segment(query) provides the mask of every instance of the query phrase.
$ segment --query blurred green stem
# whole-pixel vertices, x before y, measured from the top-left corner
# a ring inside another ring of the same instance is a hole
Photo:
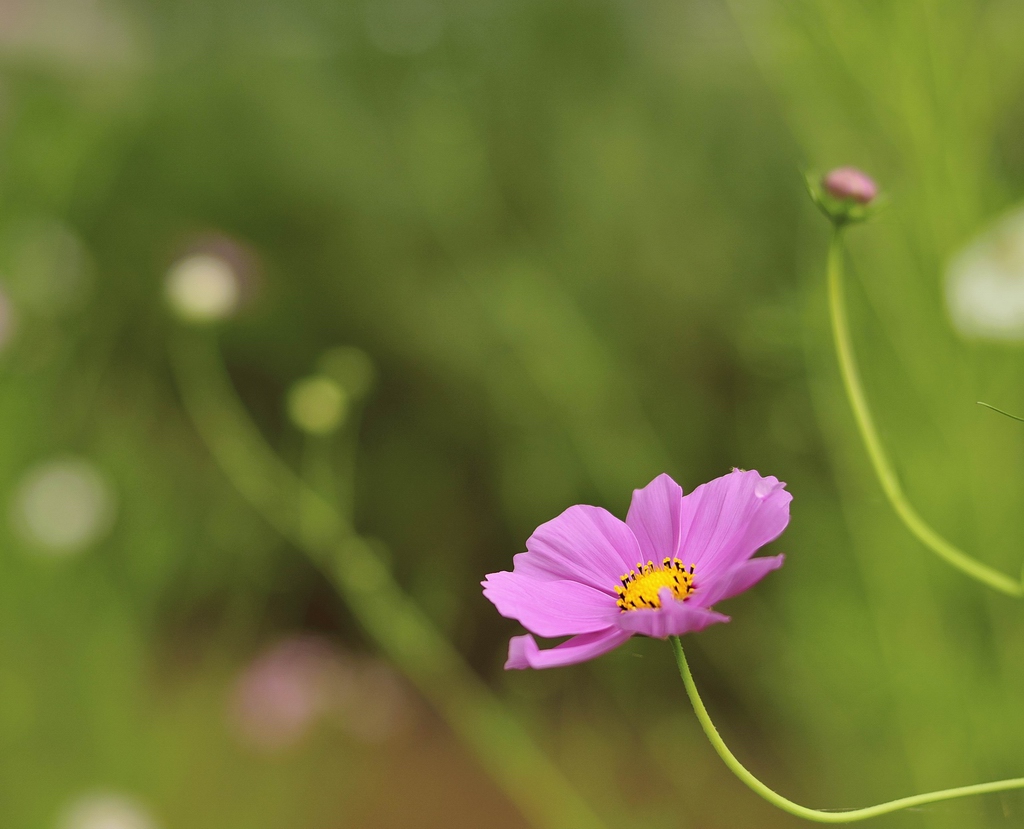
[[[861,383],[854,355],[847,317],[843,287],[844,269],[843,228],[841,224],[834,224],[828,251],[827,267],[830,314],[836,350],[843,382],[857,425],[873,467],[885,494],[894,510],[913,535],[942,559],[972,578],[1002,593],[1017,598],[1024,597],[1024,584],[964,553],[933,530],[917,512],[907,499],[879,438]]]
[[[171,355],[177,383],[186,409],[202,439],[229,480],[275,529],[302,549],[334,583],[347,604],[376,645],[420,690],[464,743],[474,750],[482,764],[533,824],[546,829],[599,829],[605,825],[569,782],[427,616],[404,593],[368,542],[354,532],[350,521],[290,469],[266,443],[235,392],[213,337],[199,333],[182,333],[172,344]]]
[[[679,671],[694,711],[706,735],[717,753],[731,771],[754,792],[773,805],[794,816],[819,823],[847,823],[859,821],[910,808],[963,797],[1024,788],[1024,778],[1016,778],[943,790],[906,797],[868,807],[843,811],[830,811],[813,809],[794,803],[776,792],[763,783],[741,764],[726,745],[714,724],[699,694],[685,656],[679,637],[672,637],[672,643]]]

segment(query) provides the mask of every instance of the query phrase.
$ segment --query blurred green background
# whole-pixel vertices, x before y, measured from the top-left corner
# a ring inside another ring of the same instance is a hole
[[[839,383],[827,325],[823,274],[826,225],[804,194],[800,171],[853,162],[876,174],[892,199],[880,221],[851,232],[851,317],[867,390],[909,496],[942,533],[1014,576],[1024,560],[1024,427],[975,406],[978,399],[1024,413],[1024,366],[1016,336],[962,338],[950,322],[944,275],[949,260],[1018,199],[1024,189],[1024,5],[1014,0],[646,0],[123,0],[2,0],[0,33],[0,825],[14,829],[527,827],[525,817],[374,641],[308,556],[276,533],[215,462],[183,405],[168,349],[179,334],[164,282],[187,265],[211,278],[238,312],[215,326],[234,387],[266,440],[294,470],[348,464],[347,449],[303,436],[288,416],[289,391],[341,345],[372,359],[376,381],[360,417],[354,489],[355,526],[376,540],[395,577],[609,825],[657,827],[797,827],[733,780],[698,731],[666,643],[638,639],[590,664],[547,672],[502,672],[508,636],[521,632],[479,594],[483,574],[508,567],[534,527],[575,502],[596,503],[624,516],[632,490],[666,470],[688,490],[737,466],[779,476],[794,494],[791,528],[770,550],[788,554],[786,567],[726,606],[734,621],[686,640],[697,680],[727,742],[763,780],[809,806],[859,806],[918,791],[1024,774],[1024,605],[964,579],[917,544],[892,515],[868,466]],[[1024,826],[1024,795],[1012,793],[879,818],[878,827]]]

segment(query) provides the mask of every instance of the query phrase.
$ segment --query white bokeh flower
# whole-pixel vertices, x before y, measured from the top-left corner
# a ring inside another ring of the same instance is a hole
[[[3,265],[6,290],[15,304],[27,314],[53,318],[77,311],[88,297],[93,287],[94,279],[94,263],[82,240],[71,227],[54,218],[44,217],[18,221],[3,229],[0,248],[3,252]]]
[[[85,795],[73,803],[58,820],[57,829],[157,829],[156,824],[143,807],[133,800],[122,795],[106,793]]]
[[[185,321],[196,323],[213,322],[231,316],[238,308],[242,293],[239,275],[227,259],[212,253],[194,253],[181,259],[172,266],[167,275],[165,284],[166,296],[173,310]]]
[[[69,555],[82,550],[100,538],[110,528],[115,512],[114,496],[108,484],[92,463],[78,458],[61,458],[42,463],[29,470],[20,481],[10,507],[12,524],[24,540],[40,552],[55,557]]]
[[[946,298],[948,310],[955,329],[965,338],[1010,341],[1024,341],[1024,209],[1017,209],[1001,219],[974,239],[953,258],[948,266],[946,280]]]

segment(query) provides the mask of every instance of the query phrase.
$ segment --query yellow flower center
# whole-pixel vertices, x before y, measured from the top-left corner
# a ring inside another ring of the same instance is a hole
[[[636,569],[622,576],[621,585],[614,588],[619,596],[617,605],[623,612],[645,608],[659,608],[662,604],[658,593],[664,588],[669,588],[677,599],[684,601],[693,590],[693,564],[687,569],[679,559],[664,558],[660,567],[649,561],[645,564],[637,562]]]

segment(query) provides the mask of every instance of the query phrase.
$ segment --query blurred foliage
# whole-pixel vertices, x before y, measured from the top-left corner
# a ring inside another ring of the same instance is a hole
[[[355,490],[357,525],[389,546],[395,575],[607,818],[654,827],[796,826],[733,781],[699,735],[665,643],[637,640],[593,664],[547,673],[502,673],[505,640],[518,630],[479,595],[482,574],[507,567],[534,527],[574,502],[598,503],[623,516],[632,489],[667,470],[688,489],[737,465],[780,477],[795,495],[785,568],[727,607],[735,621],[691,638],[687,649],[707,702],[732,748],[769,784],[811,806],[857,806],[916,791],[1020,774],[1024,724],[1016,691],[1024,684],[1024,606],[966,581],[919,547],[889,512],[858,443],[831,354],[822,275],[826,226],[805,197],[800,170],[853,162],[876,174],[893,198],[884,218],[852,233],[851,315],[866,387],[910,498],[952,540],[1012,574],[1021,566],[1024,432],[973,404],[978,399],[1024,412],[1020,346],[961,342],[950,327],[941,292],[944,263],[1024,188],[1024,7],[1012,0],[914,2],[523,0],[202,1],[0,3],[0,283],[15,324],[0,359],[0,766],[0,822],[11,827],[55,827],[65,806],[89,791],[121,791],[144,804],[160,827],[522,826],[524,822],[423,704],[409,695],[406,727],[375,741],[334,724],[278,754],[255,753],[234,734],[227,711],[236,676],[278,637],[317,632],[345,653],[371,650],[343,603],[300,553],[274,535],[218,471],[182,409],[168,364],[164,276],[176,260],[212,239],[246,254],[245,297],[238,315],[221,326],[223,350],[237,390],[270,442],[298,469],[304,441],[287,419],[287,392],[337,346],[358,346],[374,359],[377,381],[363,420]],[[117,511],[109,531],[83,551],[43,554],[16,527],[19,487],[40,462],[87,458],[108,486]],[[879,827],[1016,826],[1024,800],[1011,794],[882,818]]]

